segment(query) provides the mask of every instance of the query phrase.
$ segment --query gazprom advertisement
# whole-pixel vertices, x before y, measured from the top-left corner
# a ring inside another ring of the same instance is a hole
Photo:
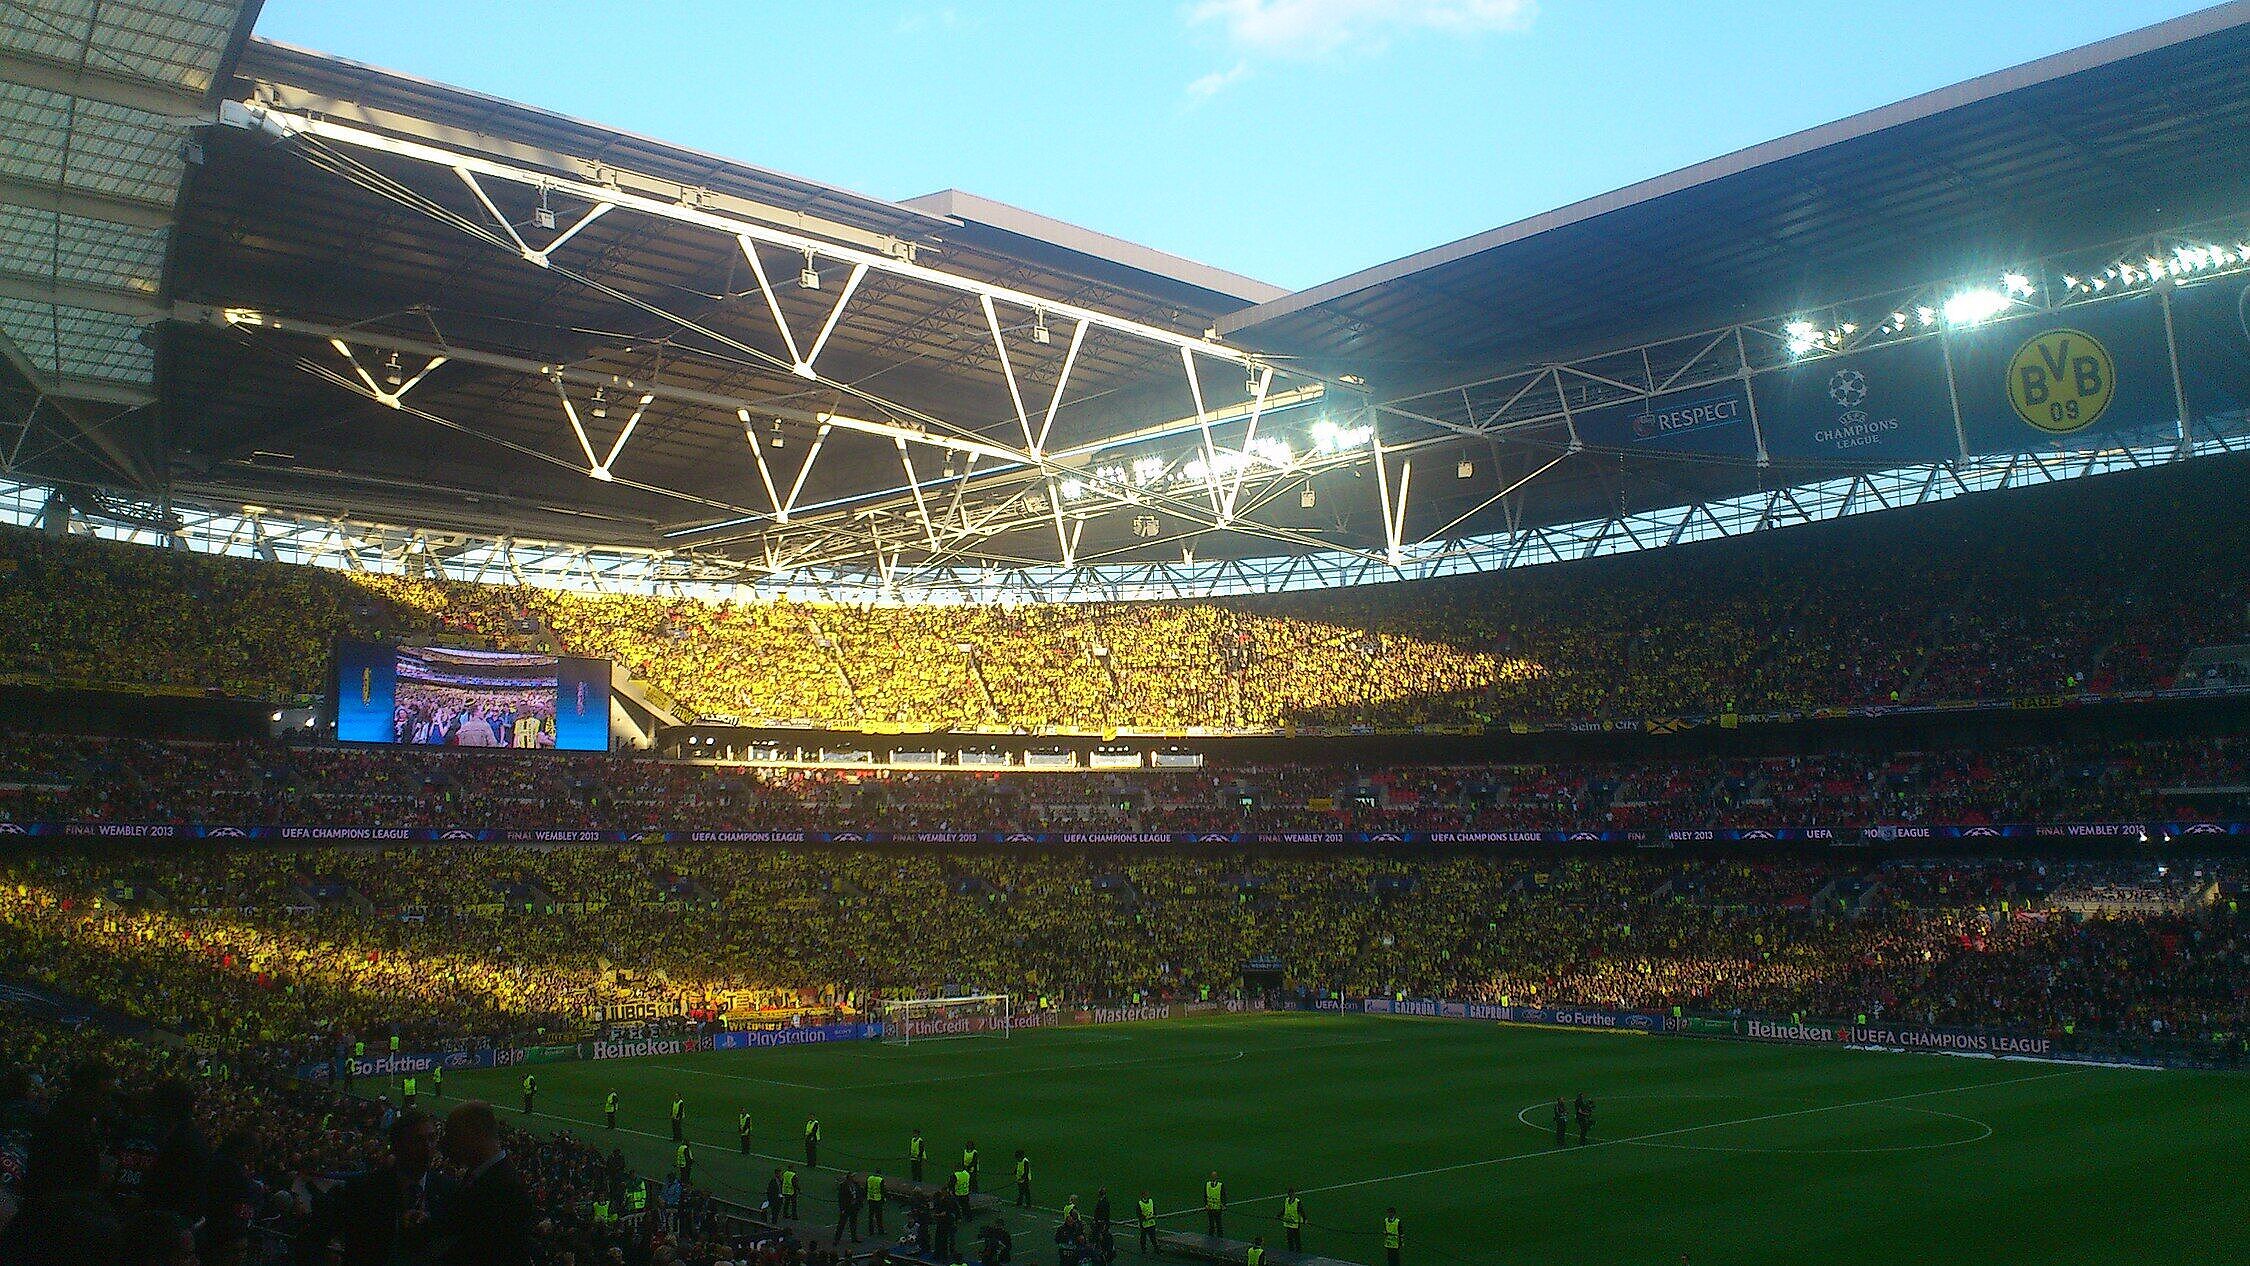
[[[1673,452],[1703,456],[1755,457],[1757,449],[1747,393],[1741,381],[1732,380],[1573,413],[1572,422],[1581,441],[1590,446],[1639,452]]]
[[[1755,386],[1758,421],[1769,456],[1779,460],[1896,465],[1954,460],[1960,453],[1945,376],[1944,350],[1936,339],[1924,339],[1821,359],[1758,377]]]
[[[2179,416],[2161,310],[2155,296],[2141,295],[2073,306],[2060,311],[2003,321],[1949,335],[1954,381],[1968,451],[1974,455],[2074,451],[2160,444],[2179,439]]]

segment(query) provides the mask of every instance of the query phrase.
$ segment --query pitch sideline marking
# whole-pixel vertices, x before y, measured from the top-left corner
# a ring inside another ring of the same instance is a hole
[[[1578,1154],[1605,1147],[1618,1146],[1720,1128],[1953,1093],[2025,1083],[2072,1075],[2084,1070],[2074,1068],[2024,1077],[1976,1083],[1874,1099],[1863,1100],[1653,1132],[1648,1134],[1609,1139],[1559,1151],[1552,1149],[1525,1152],[1311,1188],[1297,1188],[1299,1196],[1323,1193],[1490,1166],[1535,1157]],[[1265,1203],[1281,1199],[1285,1192],[1230,1203],[1229,1207]],[[1199,1211],[1199,1207],[1190,1207],[1159,1216],[1174,1217]]]
[[[1391,1038],[1364,1038],[1339,1041],[1296,1044],[1256,1050],[1242,1047],[1230,1052],[1191,1052],[1126,1059],[991,1070],[974,1073],[900,1079],[871,1083],[848,1083],[818,1086],[746,1074],[722,1072],[679,1064],[663,1064],[664,1069],[708,1077],[780,1085],[824,1094],[1012,1076],[1186,1061],[1205,1061],[1214,1066],[1239,1061],[1253,1055],[1282,1054],[1339,1047],[1370,1045],[1395,1041]]]
[[[1626,1144],[1664,1149],[1759,1155],[1873,1155],[1944,1149],[1975,1144],[1993,1136],[1997,1131],[1988,1123],[1966,1115],[1919,1107],[1901,1107],[1901,1111],[1959,1121],[1983,1130],[1981,1134],[1971,1138],[1883,1147],[1817,1148],[1757,1147],[1735,1147],[1661,1142],[1648,1140],[1645,1136],[1634,1136],[1616,1141]],[[1639,1094],[1605,1096],[1605,1100],[1721,1101],[1751,1096]],[[1518,1122],[1544,1135],[1546,1128],[1529,1119],[1529,1114],[1548,1105],[1544,1101],[1526,1106],[1515,1115]]]
[[[1063,1071],[1120,1067],[1183,1060],[1207,1061],[1213,1066],[1237,1062],[1254,1055],[1282,1054],[1347,1046],[1369,1045],[1392,1041],[1389,1037],[1297,1044],[1259,1049],[1239,1048],[1220,1057],[1221,1052],[1198,1052],[1139,1057],[1131,1059],[1042,1066],[1034,1068],[991,1070],[975,1073],[871,1083],[857,1083],[836,1087],[837,1090],[862,1090]]]

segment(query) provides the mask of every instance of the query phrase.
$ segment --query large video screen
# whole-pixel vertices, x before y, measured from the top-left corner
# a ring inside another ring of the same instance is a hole
[[[610,664],[605,660],[525,652],[347,642],[338,644],[335,688],[337,737],[340,741],[425,746],[603,751],[609,748]]]

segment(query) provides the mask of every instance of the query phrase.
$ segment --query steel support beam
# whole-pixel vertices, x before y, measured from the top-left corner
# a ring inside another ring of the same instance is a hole
[[[150,321],[163,316],[167,310],[152,294],[128,289],[57,280],[0,270],[0,297],[35,303],[86,310]]]
[[[0,175],[0,203],[39,211],[116,224],[155,232],[168,228],[175,222],[171,205],[127,196],[96,192],[64,184]]]
[[[918,244],[908,239],[741,196],[625,170],[494,134],[456,127],[279,84],[260,83],[257,90],[258,99],[288,113],[338,120],[392,135],[578,179],[669,203],[688,204],[908,260],[914,259]],[[954,222],[929,216],[931,233],[951,230]]]
[[[60,63],[16,52],[0,51],[0,80],[38,89],[185,121],[209,122],[213,116],[212,106],[203,93],[86,65]]]
[[[145,461],[110,434],[105,423],[89,417],[76,403],[99,403],[138,407],[154,403],[154,393],[145,386],[50,375],[42,372],[5,333],[0,333],[0,359],[44,397],[50,411],[63,417],[77,437],[82,438],[132,486],[143,489],[155,486],[154,473]]]
[[[601,203],[800,253],[811,254],[983,301],[999,301],[1068,321],[1084,320],[1093,327],[1248,367],[1256,362],[1250,353],[1199,335],[1191,335],[914,263],[908,260],[776,228],[762,222],[720,214],[681,200],[668,201],[627,191],[620,182],[606,186],[529,170],[470,153],[452,151],[264,105],[229,101],[221,106],[222,123],[283,138],[309,137],[322,142],[383,153],[470,174],[549,190],[590,203]]]

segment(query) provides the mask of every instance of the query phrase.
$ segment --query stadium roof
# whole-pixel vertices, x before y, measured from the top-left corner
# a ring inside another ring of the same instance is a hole
[[[658,552],[698,576],[854,575],[914,586],[948,571],[1331,557],[1396,564],[1401,546],[1633,514],[1836,477],[1839,470],[1577,450],[1507,376],[1672,340],[1639,363],[1683,365],[1710,331],[2059,256],[2250,211],[2250,3],[2237,2],[1754,148],[1296,294],[954,190],[895,203],[244,34],[256,8],[149,0],[144,9],[194,17],[155,45],[119,42],[114,54],[203,123],[186,148],[171,117],[147,112],[76,154],[130,150],[140,164],[121,178],[87,172],[46,190],[27,157],[0,166],[0,203],[75,198],[22,231],[0,218],[0,323],[14,343],[15,404],[37,389],[76,418],[73,442],[30,442],[0,473],[145,497],[429,529],[465,552],[486,536]],[[28,46],[0,64],[0,79],[55,73],[57,45]],[[151,231],[172,223],[179,207],[160,281]],[[118,23],[136,7],[105,3],[79,20]]]
[[[2238,0],[1787,136],[1262,303],[1219,319],[1219,333],[1257,347],[1344,365],[1400,391],[1445,386],[1523,363],[1563,361],[1620,347],[2060,253],[2239,212],[2250,202],[2250,6]]]
[[[0,6],[0,362],[0,410],[6,410],[0,449],[10,467],[27,464],[145,486],[161,477],[146,452],[122,437],[115,419],[156,401],[155,361],[140,324],[154,313],[162,286],[167,240],[186,167],[188,127],[211,116],[223,72],[249,31],[259,5],[203,0],[51,0]]]

